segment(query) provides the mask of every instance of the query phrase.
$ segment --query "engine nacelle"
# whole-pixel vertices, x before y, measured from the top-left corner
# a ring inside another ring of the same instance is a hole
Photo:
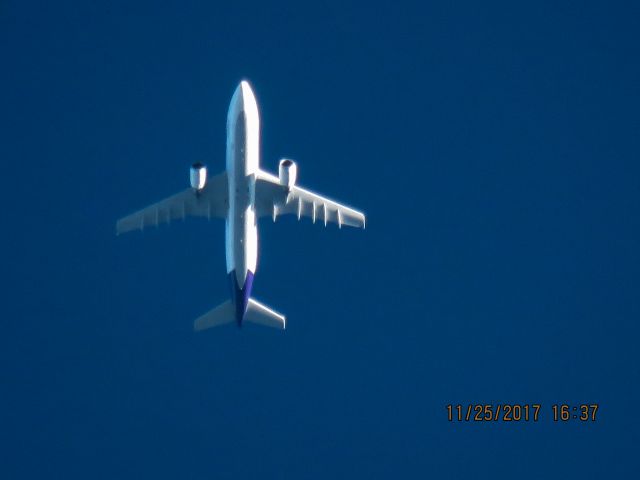
[[[201,191],[205,187],[207,179],[207,169],[205,165],[199,162],[195,162],[190,168],[190,183],[192,188],[197,191]]]
[[[279,163],[279,181],[281,185],[286,186],[290,190],[295,184],[297,177],[297,166],[295,162],[289,159],[282,159]]]

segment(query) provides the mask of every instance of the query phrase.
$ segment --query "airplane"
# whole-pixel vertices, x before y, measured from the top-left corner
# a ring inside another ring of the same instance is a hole
[[[263,217],[271,217],[274,223],[279,215],[294,214],[299,219],[303,216],[324,222],[325,227],[330,222],[343,226],[365,228],[365,217],[363,213],[297,186],[297,166],[294,161],[284,158],[279,161],[278,177],[260,168],[260,119],[255,95],[248,82],[244,79],[236,88],[231,100],[227,117],[226,170],[216,176],[208,176],[206,166],[198,162],[190,166],[190,188],[140,210],[117,221],[115,233],[119,234],[184,219],[188,216],[225,219],[226,266],[232,294],[230,299],[195,320],[193,328],[197,331],[235,322],[240,328],[244,321],[282,329],[286,327],[286,317],[251,297],[257,264],[258,248],[257,221]]]

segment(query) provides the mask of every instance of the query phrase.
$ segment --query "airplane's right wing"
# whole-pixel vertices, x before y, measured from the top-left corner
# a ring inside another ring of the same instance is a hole
[[[192,216],[210,218],[214,217],[225,218],[228,210],[228,197],[227,174],[224,172],[216,176],[208,178],[205,187],[197,193],[191,188],[185,190],[118,220],[116,227],[117,235],[134,230],[141,230],[153,226],[158,226],[162,223],[170,223],[175,220],[184,219],[188,216]]]
[[[364,229],[366,220],[364,213],[358,211],[300,187],[294,186],[290,189],[279,183],[278,177],[261,170],[256,177],[255,194],[256,207],[258,216],[273,216],[274,222],[277,216],[285,214],[295,214],[299,219],[303,216],[311,218],[314,223],[319,219],[326,226],[328,222],[336,223],[340,227],[344,225]]]

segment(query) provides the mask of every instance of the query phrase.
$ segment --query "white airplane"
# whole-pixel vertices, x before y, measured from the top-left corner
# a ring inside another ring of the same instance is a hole
[[[200,163],[192,164],[190,171],[190,188],[158,202],[119,220],[116,226],[117,234],[170,222],[187,216],[224,218],[226,230],[226,261],[228,277],[231,283],[232,298],[195,320],[194,327],[196,331],[234,322],[240,327],[244,321],[285,329],[285,316],[250,298],[256,270],[258,244],[257,221],[260,217],[272,216],[274,223],[278,215],[288,214],[309,217],[314,221],[335,222],[340,226],[365,227],[365,214],[296,186],[297,166],[292,160],[282,159],[279,163],[279,177],[260,169],[259,115],[255,96],[248,82],[242,81],[235,90],[231,100],[227,118],[227,138],[226,171],[208,178],[206,166]]]

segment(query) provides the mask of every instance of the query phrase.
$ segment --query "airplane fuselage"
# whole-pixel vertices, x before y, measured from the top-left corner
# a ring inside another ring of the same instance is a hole
[[[247,82],[242,82],[235,91],[230,103],[227,120],[227,140],[226,163],[229,193],[229,210],[226,221],[226,256],[227,272],[231,286],[232,301],[235,308],[236,321],[240,327],[250,297],[257,264],[258,239],[257,222],[254,205],[255,191],[255,175],[259,169],[260,157],[259,116],[255,97]]]

